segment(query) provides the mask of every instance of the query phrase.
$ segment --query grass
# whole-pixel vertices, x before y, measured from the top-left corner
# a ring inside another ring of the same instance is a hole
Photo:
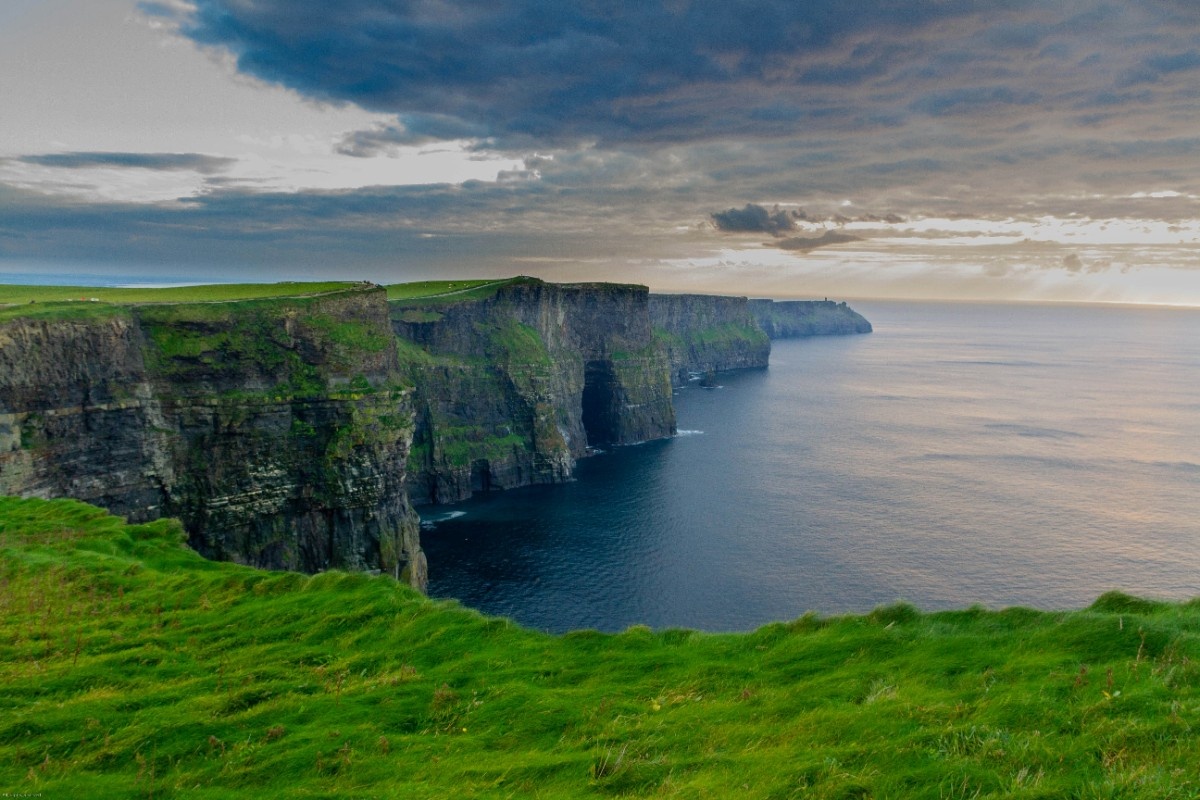
[[[125,306],[220,303],[300,297],[310,297],[358,288],[361,284],[350,282],[286,282],[271,284],[220,284],[157,288],[87,287],[0,285],[0,321],[16,318],[91,319],[119,315]]]
[[[0,791],[48,797],[151,798],[316,797],[1041,798],[1191,798],[1200,794],[1197,764],[1200,698],[1200,605],[1158,603],[1108,593],[1089,609],[1067,613],[979,609],[927,614],[899,604],[862,616],[800,618],[745,634],[715,635],[635,627],[615,636],[585,630],[555,638],[420,595],[386,578],[330,573],[310,577],[207,562],[182,546],[179,526],[169,521],[133,526],[79,502],[0,499]]]
[[[268,284],[218,284],[155,288],[91,287],[11,285],[0,285],[0,305],[57,302],[89,302],[94,298],[101,303],[126,304],[197,302],[214,302],[314,295],[350,289],[359,285],[352,282],[284,282]]]
[[[491,296],[495,290],[519,279],[518,278],[500,279],[442,281],[426,281],[386,285],[388,301],[442,299],[447,301],[472,300]]]
[[[731,322],[706,327],[691,329],[684,336],[658,327],[654,329],[654,337],[665,346],[683,350],[689,347],[708,349],[756,347],[769,347],[769,337],[756,325],[743,325]]]
[[[269,375],[298,397],[324,393],[328,375],[355,372],[361,364],[394,344],[390,329],[368,321],[325,309],[328,298],[320,294],[214,303],[178,303],[143,305],[132,310],[147,338],[147,361],[155,372],[201,384],[205,378],[222,377],[234,382],[248,375]],[[302,342],[310,352],[303,357],[295,342]]]

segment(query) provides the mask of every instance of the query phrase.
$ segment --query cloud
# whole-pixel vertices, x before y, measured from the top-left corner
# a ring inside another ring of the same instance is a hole
[[[69,169],[104,168],[141,169],[156,171],[193,171],[206,175],[220,173],[236,164],[236,159],[232,158],[190,153],[143,153],[121,152],[96,152],[84,151],[21,156],[12,160],[23,163],[46,167]]]
[[[92,251],[120,260],[301,264],[508,264],[507,258],[636,260],[677,252],[681,258],[744,246],[748,254],[810,265],[842,257],[835,247],[795,259],[838,236],[861,235],[853,255],[888,246],[925,248],[939,255],[998,238],[963,233],[949,223],[961,217],[985,233],[992,221],[1140,219],[1173,223],[1195,219],[1200,186],[1195,120],[1200,118],[1200,7],[1192,0],[1141,3],[960,0],[930,3],[863,0],[852,7],[838,0],[652,0],[629,5],[578,0],[343,0],[157,0],[142,6],[166,37],[176,30],[209,50],[217,64],[292,90],[306,100],[355,105],[387,115],[379,125],[355,121],[350,132],[327,130],[311,144],[324,160],[303,162],[307,172],[365,174],[361,185],[399,183],[412,148],[505,159],[488,181],[321,192],[296,189],[333,184],[273,181],[271,167],[192,153],[63,153],[12,158],[0,166],[0,180],[30,190],[22,208],[0,208],[0,257],[80,257]],[[144,203],[104,204],[113,194],[73,192],[74,203],[35,204],[64,183],[113,185],[122,181],[156,189]],[[1045,273],[1086,272],[1106,258],[1077,237],[1078,265],[1057,248],[1037,256]],[[197,196],[182,203],[164,195],[178,184]],[[947,222],[937,233],[911,232],[931,218]],[[464,180],[431,170],[414,179]],[[209,150],[195,143],[153,147]]]
[[[1117,85],[1123,88],[1143,84],[1157,83],[1164,77],[1179,73],[1191,72],[1200,69],[1200,51],[1192,49],[1186,51],[1169,54],[1154,54],[1147,57],[1140,63],[1122,74]]]
[[[1097,0],[1052,5],[1039,0],[896,3],[892,0],[863,0],[850,12],[839,0],[743,0],[653,0],[616,7],[582,0],[518,0],[497,4],[451,0],[413,3],[394,0],[346,0],[335,7],[318,0],[197,0],[191,5],[154,3],[154,14],[173,14],[182,34],[234,58],[240,71],[319,100],[354,104],[395,115],[394,123],[345,135],[337,147],[342,154],[368,157],[438,140],[474,140],[479,147],[521,152],[561,152],[743,144],[726,171],[765,170],[761,180],[800,181],[818,191],[827,184],[806,178],[808,164],[843,176],[841,192],[861,184],[901,186],[916,169],[936,178],[1015,165],[1022,149],[1052,141],[1068,149],[1095,137],[1130,142],[1162,137],[1155,124],[1180,131],[1197,110],[1197,99],[1169,80],[1123,90],[1122,76],[1140,68],[1185,77],[1195,55],[1195,16],[1183,1],[1116,6]],[[1051,185],[1043,163],[1019,171]],[[765,147],[778,150],[774,164],[758,156]],[[1122,114],[1132,101],[1139,114]]]
[[[439,141],[458,140],[477,140],[485,137],[487,131],[481,126],[443,115],[416,114],[404,116],[403,121],[393,125],[379,126],[369,130],[355,131],[344,135],[336,147],[336,151],[344,155],[367,158],[392,153],[399,147],[419,146]]]
[[[719,230],[727,232],[764,232],[777,237],[793,229],[795,220],[799,218],[797,212],[780,210],[777,206],[772,212],[760,205],[749,203],[743,209],[731,208],[725,211],[711,214],[711,218]]]
[[[734,132],[751,136],[786,136],[800,122],[829,115],[844,119],[857,105],[838,93],[886,83],[916,62],[944,48],[945,34],[978,31],[986,14],[998,18],[993,27],[1009,24],[1009,35],[991,37],[989,51],[1033,47],[1022,11],[1041,6],[1031,0],[1015,0],[1002,11],[984,0],[916,4],[863,0],[850,11],[840,0],[742,0],[653,0],[616,6],[572,0],[515,0],[503,3],[455,2],[402,3],[391,0],[346,0],[332,7],[323,0],[196,0],[193,11],[176,13],[182,32],[201,44],[232,52],[241,71],[328,102],[353,102],[367,109],[406,115],[401,131],[412,130],[407,120],[424,116],[510,143],[539,143],[703,141]],[[948,75],[915,76],[934,87]],[[156,3],[154,14],[168,12]]]
[[[934,93],[921,98],[912,104],[913,109],[935,116],[954,114],[973,114],[981,111],[992,112],[1003,112],[1008,106],[1026,106],[1038,103],[1041,99],[1040,94],[1034,91],[1017,91],[1007,86],[992,86],[988,87],[969,87]]]
[[[1185,192],[1197,187],[1196,170],[1153,144],[1190,138],[1200,103],[1189,79],[1200,58],[1196,49],[1198,18],[1185,1],[1114,5],[1101,0],[926,3],[863,0],[850,11],[840,0],[653,0],[616,6],[579,0],[514,0],[510,2],[347,0],[334,7],[320,0],[197,0],[192,4],[156,4],[155,14],[172,14],[182,34],[234,60],[240,71],[324,102],[349,103],[394,116],[394,122],[346,134],[334,147],[344,156],[375,157],[438,141],[471,141],[474,150],[555,156],[555,165],[539,171],[542,180],[574,181],[580,190],[636,184],[643,190],[690,180],[697,193],[715,185],[728,197],[786,197],[808,204],[850,195],[906,215],[961,201],[960,192],[993,209],[1049,195],[1126,194],[1131,174]],[[1152,153],[1139,165],[1117,154],[1146,148]],[[623,168],[636,162],[643,179]],[[1142,72],[1154,79],[1130,81]]]
[[[1111,267],[1112,263],[1110,259],[1095,259],[1089,263],[1084,261],[1075,253],[1069,253],[1062,258],[1062,268],[1072,275],[1078,275],[1084,273],[1093,274],[1102,273]]]
[[[827,230],[820,237],[794,237],[780,240],[771,244],[782,249],[792,251],[807,252],[817,248],[831,245],[861,241],[860,237],[831,230]]]

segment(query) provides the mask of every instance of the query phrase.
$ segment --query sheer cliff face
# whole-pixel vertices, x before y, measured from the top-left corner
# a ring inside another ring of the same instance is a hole
[[[401,353],[416,386],[417,432],[409,469],[411,496],[418,502],[454,502],[480,490],[568,480],[576,460],[593,448],[632,443],[674,435],[675,427],[666,354],[652,336],[646,287],[599,284],[559,285],[519,278],[480,298],[443,297],[392,303],[393,326],[402,341]]]
[[[404,469],[412,434],[411,391],[403,388],[382,289],[365,289],[315,297],[226,303],[80,308],[0,320],[0,493],[47,497],[66,496],[93,502],[136,520],[175,515],[183,520],[193,547],[208,556],[268,567],[315,571],[327,568],[382,569],[423,587],[426,567],[418,542],[418,524],[404,491]]]
[[[747,298],[741,297],[695,295],[650,295],[650,315],[656,334],[668,352],[674,381],[681,385],[689,380],[690,375],[735,369],[768,366],[770,341],[749,310]]]
[[[824,301],[775,301],[764,299],[749,300],[749,309],[768,336],[773,339],[826,335],[842,335],[872,332],[872,326],[864,317],[848,307],[845,302]]]

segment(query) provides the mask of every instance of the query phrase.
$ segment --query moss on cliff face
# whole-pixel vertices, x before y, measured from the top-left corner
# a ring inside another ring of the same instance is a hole
[[[750,312],[746,298],[702,295],[651,295],[650,310],[656,337],[668,354],[673,380],[678,384],[685,384],[692,374],[767,366],[771,343]]]
[[[576,458],[586,455],[589,444],[623,444],[671,435],[675,427],[665,355],[651,334],[645,287],[600,284],[554,285],[527,277],[473,287],[469,291],[391,302],[393,326],[402,343],[399,349],[417,396],[416,448],[409,460],[410,486],[418,502],[454,502],[482,489],[568,480]],[[607,409],[601,416],[585,412],[593,406]]]
[[[411,496],[418,502],[450,502],[469,496],[473,491],[567,480],[572,464],[563,436],[558,432],[555,405],[542,399],[554,390],[545,365],[458,358],[446,355],[434,356],[426,353],[424,358],[405,364],[418,409],[413,447],[407,466]]]

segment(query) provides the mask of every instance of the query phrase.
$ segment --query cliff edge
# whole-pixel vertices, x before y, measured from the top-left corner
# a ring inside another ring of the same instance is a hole
[[[647,287],[612,284],[550,284],[531,277],[491,282],[466,290],[391,301],[392,327],[401,341],[401,358],[415,388],[416,425],[413,450],[408,463],[408,486],[416,503],[447,503],[464,499],[476,491],[569,480],[575,460],[597,449],[667,437],[676,432],[667,355],[652,334]]]
[[[404,469],[412,434],[411,390],[403,384],[383,289],[364,285],[321,295],[226,302],[113,305],[105,303],[39,303],[5,309],[0,317],[0,493],[46,498],[70,497],[94,503],[137,522],[167,516],[181,518],[192,546],[206,556],[259,566],[315,572],[329,568],[385,571],[423,588],[427,569],[418,539],[419,524],[403,490]]]
[[[697,374],[767,365],[772,337],[870,332],[870,324],[842,302],[779,302],[704,295],[651,295],[645,286],[594,283],[554,284],[524,277],[494,281],[436,282],[381,287],[370,284],[231,285],[172,290],[67,289],[52,287],[3,287],[10,305],[0,305],[0,494],[83,499],[139,522],[167,516],[182,519],[190,545],[206,556],[270,568],[315,572],[331,568],[387,572],[418,587],[425,586],[427,570],[410,497],[417,503],[454,503],[480,491],[570,480],[577,459],[601,450],[675,435],[672,387]],[[78,291],[95,291],[95,302],[64,301]]]
[[[872,326],[863,316],[849,307],[846,303],[827,300],[815,301],[780,301],[765,299],[749,300],[748,307],[762,329],[771,339],[775,339],[827,335],[846,335],[872,332]]]
[[[769,366],[770,340],[751,312],[746,297],[736,297],[686,294],[682,295],[650,295],[650,313],[656,335],[668,354],[673,378],[677,385],[685,385],[691,377],[712,372]]]

